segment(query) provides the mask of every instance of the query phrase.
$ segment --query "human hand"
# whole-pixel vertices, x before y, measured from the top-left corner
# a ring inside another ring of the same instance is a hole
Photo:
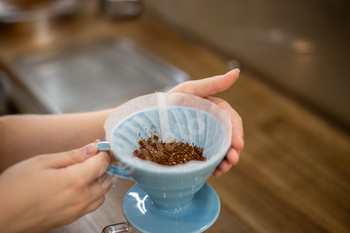
[[[209,96],[228,89],[230,87],[235,83],[239,76],[239,70],[235,69],[225,74],[199,80],[194,80],[185,82],[173,88],[168,92],[174,92],[190,94],[200,97],[204,98],[216,104],[223,109],[229,111],[231,115],[232,131],[232,141],[231,146],[228,151],[225,158],[219,165],[216,169],[213,174],[215,176],[220,176],[223,172],[227,172],[232,166],[232,165],[237,163],[239,159],[239,154],[242,149],[244,145],[243,134],[243,129],[242,120],[238,113],[225,101],[219,98],[211,97]]]
[[[72,222],[84,215],[97,209],[105,201],[105,195],[109,190],[111,186],[110,176],[104,173],[103,168],[108,168],[111,162],[107,152],[98,152],[97,143],[92,143],[82,148],[66,152],[53,154],[40,155],[19,163],[6,170],[0,177],[0,203],[1,208],[0,215],[0,226],[1,232],[43,232]]]

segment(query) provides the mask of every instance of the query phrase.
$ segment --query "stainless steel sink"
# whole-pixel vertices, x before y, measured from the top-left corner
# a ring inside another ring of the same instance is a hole
[[[141,95],[158,91],[166,91],[176,85],[189,79],[187,74],[131,41],[123,38],[115,38],[105,40],[97,41],[88,45],[77,45],[58,51],[54,51],[31,54],[16,61],[13,66],[13,71],[18,78],[42,106],[41,110],[35,109],[30,110],[33,112],[41,112],[54,113],[66,113],[98,110],[117,106],[131,98]]]

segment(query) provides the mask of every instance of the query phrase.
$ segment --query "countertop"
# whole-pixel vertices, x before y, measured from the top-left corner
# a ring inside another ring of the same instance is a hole
[[[245,135],[245,148],[241,153],[240,162],[227,173],[218,178],[212,177],[207,181],[217,192],[221,201],[221,210],[219,218],[209,230],[211,232],[350,232],[350,204],[350,143],[349,136],[319,116],[261,82],[258,77],[247,69],[242,69],[240,78],[233,87],[217,96],[225,99],[236,109],[243,119]],[[101,38],[120,36],[128,38],[143,46],[189,74],[193,80],[228,72],[226,61],[214,53],[176,33],[146,13],[133,20],[113,21],[95,13],[91,8],[87,8],[87,13],[76,16],[64,23],[56,22],[52,25],[38,22],[36,26],[23,24],[12,28],[1,29],[0,48],[0,67],[10,74],[11,78],[16,82],[16,78],[11,73],[11,65],[16,58],[30,52],[62,47],[76,43],[84,43]],[[122,209],[122,203],[125,193],[135,182],[117,179],[111,190],[107,195],[105,203],[97,210],[70,224],[51,231],[51,233],[66,232],[99,232],[107,225],[125,221]],[[35,35],[31,33],[33,26],[37,30]],[[13,35],[26,35],[24,38]]]

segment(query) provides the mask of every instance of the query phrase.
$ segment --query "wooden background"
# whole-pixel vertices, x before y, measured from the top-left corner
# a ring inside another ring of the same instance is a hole
[[[304,107],[261,82],[257,76],[248,69],[242,69],[240,80],[233,87],[217,96],[225,99],[236,109],[243,119],[245,135],[245,148],[241,153],[240,162],[227,173],[218,178],[212,177],[207,181],[217,192],[222,203],[220,216],[208,232],[293,232],[350,232],[350,143],[349,136]],[[10,66],[17,57],[30,52],[63,47],[76,43],[87,43],[96,39],[117,36],[127,37],[152,51],[186,72],[194,79],[204,78],[229,71],[224,59],[192,41],[185,39],[146,13],[139,18],[128,21],[111,21],[96,13],[96,1],[90,1],[95,3],[88,5],[80,15],[63,22],[54,21],[47,25],[45,34],[34,33],[38,25],[24,24],[2,28],[0,40],[0,66],[11,74]],[[107,225],[125,221],[122,210],[122,201],[127,190],[135,183],[117,178],[112,190],[107,194],[106,202],[97,210],[66,226],[50,231],[51,233],[76,232],[99,232]]]

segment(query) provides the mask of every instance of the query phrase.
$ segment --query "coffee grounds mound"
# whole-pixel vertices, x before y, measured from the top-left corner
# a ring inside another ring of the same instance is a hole
[[[171,166],[182,164],[186,163],[192,160],[202,161],[206,161],[206,159],[203,155],[203,149],[192,144],[186,143],[180,141],[176,141],[175,139],[171,142],[166,142],[160,141],[158,136],[154,135],[147,139],[142,139],[138,142],[139,148],[134,151],[133,155],[141,159],[151,161],[162,165]]]

